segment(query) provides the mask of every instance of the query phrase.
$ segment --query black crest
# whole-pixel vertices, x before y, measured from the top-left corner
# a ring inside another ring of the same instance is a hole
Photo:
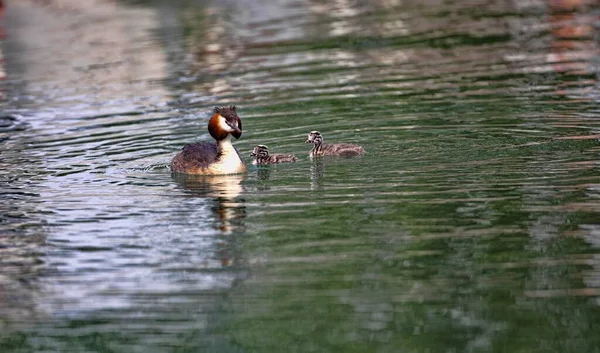
[[[218,113],[227,118],[227,115],[237,115],[236,106],[232,105],[228,107],[214,107],[213,110],[214,113]]]

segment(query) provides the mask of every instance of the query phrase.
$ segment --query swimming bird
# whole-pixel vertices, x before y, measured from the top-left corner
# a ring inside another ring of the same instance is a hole
[[[315,144],[309,153],[311,157],[328,155],[326,156],[358,156],[364,154],[364,150],[361,146],[353,144],[339,143],[323,143],[323,137],[320,132],[316,131],[312,131],[308,134],[308,138],[304,143],[310,143]]]
[[[263,145],[257,145],[250,154],[250,156],[255,158],[252,164],[259,165],[267,164],[290,163],[294,162],[298,159],[294,155],[288,154],[270,154],[267,146]]]
[[[214,107],[213,114],[208,123],[208,130],[210,134],[215,140],[215,142],[200,142],[186,145],[182,149],[173,159],[171,163],[171,168],[172,172],[177,173],[207,175],[235,174],[245,172],[247,169],[239,154],[231,142],[231,137],[240,138],[242,131],[242,122],[236,111],[235,105],[228,107]]]

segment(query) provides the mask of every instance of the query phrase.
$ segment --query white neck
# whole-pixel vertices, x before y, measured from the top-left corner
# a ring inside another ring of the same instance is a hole
[[[218,141],[218,148],[221,153],[221,154],[226,155],[232,152],[237,153],[232,145],[231,136],[229,133],[226,138],[222,140]]]
[[[217,163],[213,166],[217,174],[226,174],[243,172],[247,169],[232,144],[231,135],[229,135],[224,139],[217,142],[219,154],[219,159]]]

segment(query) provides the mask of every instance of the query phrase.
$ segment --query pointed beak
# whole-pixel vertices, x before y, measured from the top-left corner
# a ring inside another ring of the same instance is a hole
[[[311,143],[312,141],[307,139],[305,142],[306,143]]]
[[[234,130],[231,134],[237,139],[239,139],[241,137],[242,133],[241,129],[240,129],[236,126],[232,124],[227,123],[227,125],[233,129]]]
[[[257,155],[253,152],[251,152],[250,155],[250,157],[254,157]]]

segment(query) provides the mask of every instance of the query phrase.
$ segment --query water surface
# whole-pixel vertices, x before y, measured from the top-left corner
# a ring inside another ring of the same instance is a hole
[[[8,3],[1,25],[3,33],[0,132],[0,344],[3,352],[551,352],[597,352],[600,348],[595,326],[599,319],[600,215],[598,53],[597,25],[600,9],[592,2],[430,1],[233,1],[208,3],[145,1],[98,2],[94,5],[71,1],[45,3],[13,0]],[[298,163],[248,169],[247,175],[212,178],[172,176],[167,164],[184,143],[209,139],[205,126],[213,106],[236,104],[244,123],[244,135],[235,144],[247,162],[254,144],[267,144],[272,152],[296,154]],[[307,131],[320,130],[328,142],[360,143],[367,152],[364,157],[308,159]]]

